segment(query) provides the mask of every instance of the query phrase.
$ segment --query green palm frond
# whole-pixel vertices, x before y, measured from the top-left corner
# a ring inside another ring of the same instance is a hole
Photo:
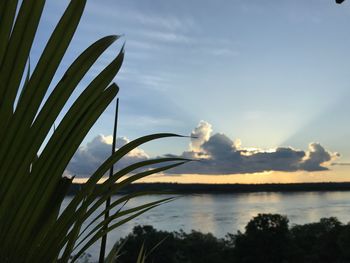
[[[99,213],[94,213],[112,195],[133,182],[147,176],[173,168],[191,160],[179,158],[163,158],[138,162],[118,171],[107,180],[97,186],[98,182],[114,164],[137,147],[145,143],[156,139],[181,136],[175,134],[167,133],[149,135],[137,139],[127,144],[114,153],[96,170],[64,209],[60,211],[62,202],[72,183],[72,179],[62,176],[69,162],[88,132],[117,94],[119,89],[113,80],[122,66],[124,55],[124,46],[115,57],[87,86],[66,112],[62,112],[68,100],[88,71],[107,48],[117,40],[120,36],[107,36],[96,41],[78,56],[68,68],[54,88],[52,81],[74,35],[84,10],[86,0],[71,0],[49,39],[36,65],[30,65],[29,57],[45,4],[45,0],[5,0],[0,2],[0,200],[0,262],[63,262],[74,261],[95,242],[105,234],[141,214],[161,204],[173,200],[169,198],[131,208],[120,210],[104,219],[105,212],[117,207],[130,199],[149,194],[148,192],[131,193],[114,200],[110,206]],[[64,117],[51,135],[50,131],[60,114]],[[82,230],[83,224],[88,226]]]

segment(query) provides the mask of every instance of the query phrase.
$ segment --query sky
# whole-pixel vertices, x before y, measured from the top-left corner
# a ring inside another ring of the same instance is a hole
[[[118,131],[118,146],[143,135],[158,132],[170,132],[198,136],[196,140],[187,138],[165,139],[142,146],[127,156],[118,166],[153,157],[169,155],[189,157],[202,160],[145,180],[149,181],[196,182],[201,183],[245,183],[343,181],[350,181],[350,122],[347,117],[350,109],[350,33],[350,1],[345,1],[341,6],[330,0],[265,0],[219,0],[215,1],[203,0],[170,1],[158,0],[89,0],[80,25],[54,81],[57,82],[74,58],[94,41],[106,35],[117,34],[123,36],[96,63],[81,83],[66,108],[86,86],[118,53],[125,42],[125,59],[121,70],[114,80],[120,87],[119,97],[120,101]],[[89,176],[110,153],[114,108],[114,103],[106,111],[90,132],[67,168],[67,172],[81,178]],[[48,0],[31,57],[34,64],[55,24],[69,1]]]

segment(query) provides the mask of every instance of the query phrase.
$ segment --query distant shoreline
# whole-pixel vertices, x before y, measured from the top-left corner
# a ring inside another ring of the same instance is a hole
[[[116,194],[121,194],[140,191],[153,191],[176,194],[217,194],[240,193],[267,192],[298,192],[321,191],[350,191],[350,182],[325,182],[321,183],[317,182],[318,183],[282,183],[260,184],[192,184],[170,183],[135,183],[123,189],[124,190]],[[69,195],[74,195],[81,186],[81,184],[74,183],[69,191]]]

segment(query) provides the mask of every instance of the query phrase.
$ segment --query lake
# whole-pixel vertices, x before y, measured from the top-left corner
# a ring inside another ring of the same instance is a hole
[[[238,230],[243,231],[245,226],[250,219],[260,213],[276,213],[287,215],[291,224],[301,224],[318,221],[320,218],[334,216],[344,223],[350,222],[350,191],[339,191],[334,192],[298,192],[290,193],[272,192],[225,194],[211,194],[187,195],[170,203],[168,203],[149,211],[137,218],[108,234],[107,251],[109,251],[113,245],[119,238],[127,235],[135,225],[151,225],[160,230],[165,230],[170,231],[183,229],[184,231],[188,232],[194,229],[205,233],[209,232],[218,237],[223,237],[228,233],[234,233]],[[148,196],[135,199],[129,202],[127,207],[137,206],[149,202],[154,201],[168,196]],[[87,251],[92,255],[92,260],[97,260],[100,242],[98,242]],[[64,201],[63,206],[66,206],[72,197],[67,197]]]

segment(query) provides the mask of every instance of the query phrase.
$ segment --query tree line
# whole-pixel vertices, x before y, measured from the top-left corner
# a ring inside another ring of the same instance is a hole
[[[267,184],[192,184],[170,183],[133,183],[123,188],[122,191],[117,192],[116,194],[132,193],[138,191],[151,191],[157,192],[162,191],[163,193],[178,194],[193,194],[197,193],[199,194],[208,193],[219,194],[234,193],[257,192],[290,192],[313,191],[350,191],[350,182],[323,182],[321,183],[287,183],[281,184],[277,183]],[[73,183],[69,191],[69,195],[73,195],[80,190],[82,185],[77,183]]]
[[[288,217],[278,214],[259,214],[250,220],[246,226],[244,232],[239,231],[235,234],[228,234],[223,238],[218,238],[211,234],[194,231],[187,233],[180,231],[170,232],[157,230],[151,226],[136,226],[130,234],[118,242],[117,247],[121,247],[119,256],[115,262],[126,263],[136,262],[138,254],[134,251],[139,251],[142,246],[147,250],[147,257],[146,262],[160,263],[164,262],[171,263],[217,263],[238,262],[251,263],[260,262],[264,263],[285,262],[301,263],[326,262],[350,262],[350,224],[343,224],[336,217],[323,218],[318,222],[301,225],[289,225]]]

